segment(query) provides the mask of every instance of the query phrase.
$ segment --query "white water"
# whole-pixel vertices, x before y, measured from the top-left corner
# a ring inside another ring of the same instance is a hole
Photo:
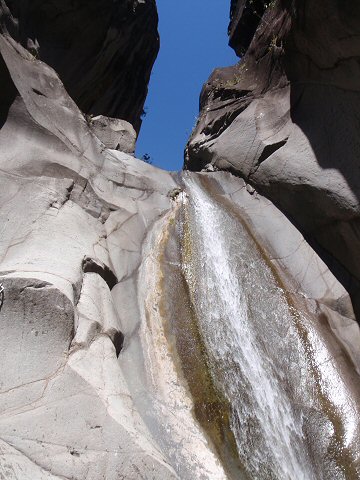
[[[281,354],[288,351],[284,346],[288,340],[297,341],[291,334],[291,315],[282,291],[276,284],[269,268],[262,259],[252,241],[239,221],[234,220],[232,214],[218,204],[190,177],[184,181],[191,194],[186,207],[191,233],[191,244],[192,258],[183,268],[192,293],[200,329],[208,351],[214,377],[233,407],[232,424],[240,457],[252,479],[304,480],[322,478],[315,474],[308,454],[307,445],[303,433],[303,423],[301,413],[293,408],[286,390],[285,372],[281,370]],[[295,346],[301,356],[301,346],[299,342]]]

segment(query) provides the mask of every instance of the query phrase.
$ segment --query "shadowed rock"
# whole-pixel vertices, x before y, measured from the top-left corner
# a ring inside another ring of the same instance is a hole
[[[200,170],[210,163],[218,169],[228,170],[242,177],[278,205],[304,233],[351,293],[358,312],[360,307],[360,233],[360,163],[360,5],[354,0],[293,1],[277,0],[267,2],[234,0],[231,5],[230,42],[238,54],[246,52],[239,64],[215,71],[203,88],[201,96],[201,115],[186,150],[185,167],[192,170]]]
[[[34,55],[56,70],[70,95],[82,111],[88,114],[121,118],[131,123],[138,132],[152,66],[158,52],[159,44],[157,29],[158,18],[154,0],[139,1],[135,0],[118,1],[106,0],[63,0],[59,3],[48,0],[6,0],[1,8],[1,18],[2,24],[13,38]]]

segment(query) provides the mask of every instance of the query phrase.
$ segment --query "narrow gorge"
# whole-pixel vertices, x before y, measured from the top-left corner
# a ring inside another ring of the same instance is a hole
[[[150,76],[159,47],[156,0],[0,0],[0,253],[0,337],[2,357],[0,372],[0,480],[360,480],[360,229],[359,179],[360,123],[360,5],[356,0],[230,0],[229,42],[240,58],[238,65],[215,70],[201,91],[199,119],[185,149],[184,170],[168,173],[133,156]]]

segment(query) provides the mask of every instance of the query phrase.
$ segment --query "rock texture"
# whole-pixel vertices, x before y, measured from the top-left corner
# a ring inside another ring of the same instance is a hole
[[[155,0],[124,0],[120,1],[106,0],[63,0],[59,3],[48,0],[21,0],[17,1],[3,0],[0,18],[2,29],[37,58],[43,61],[56,70],[67,91],[83,112],[94,115],[102,115],[124,119],[131,123],[138,132],[141,124],[141,117],[151,71],[159,46],[157,27],[158,20]]]
[[[214,444],[193,414],[194,402],[168,330],[167,314],[170,303],[163,277],[168,269],[180,269],[179,258],[166,255],[167,241],[178,242],[176,215],[181,206],[184,186],[181,178],[133,158],[134,132],[128,120],[137,125],[146,87],[146,79],[157,47],[156,18],[153,1],[123,1],[111,2],[35,2],[0,2],[0,230],[0,340],[2,355],[0,371],[0,477],[9,480],[101,479],[212,480],[229,478]],[[354,322],[351,304],[347,293],[291,223],[277,208],[229,173],[214,173],[209,180],[213,192],[229,202],[238,204],[291,293],[302,299],[314,314],[314,321],[325,325],[334,345],[329,360],[342,368],[346,357],[346,379],[352,404],[358,385],[360,331]],[[184,298],[179,296],[175,314],[184,312]],[[76,38],[72,36],[82,17],[85,26]],[[99,118],[85,117],[84,112],[104,115]],[[141,83],[133,85],[132,74]],[[176,283],[171,292],[181,291]],[[262,212],[270,212],[264,221]]]
[[[32,54],[5,32],[0,37],[2,83],[6,88],[1,93],[1,201],[1,282],[4,289],[0,314],[0,323],[3,358],[0,376],[1,415],[0,477],[8,479],[103,478],[138,478],[142,471],[147,478],[178,478],[135,408],[125,380],[126,370],[122,371],[117,358],[124,344],[123,325],[111,292],[114,286],[129,285],[125,299],[136,298],[136,287],[131,282],[141,261],[141,244],[149,227],[171,203],[166,193],[176,185],[170,175],[116,150],[108,150],[93,133],[81,111],[69,96],[55,71]],[[3,20],[8,10],[2,5]]]
[[[294,225],[265,197],[250,189],[245,181],[225,172],[216,172],[207,174],[199,174],[203,182],[207,184],[214,197],[223,200],[233,202],[234,207],[238,209],[244,221],[278,274],[285,288],[299,303],[305,302],[308,307],[303,307],[304,311],[315,311],[318,315],[325,314],[330,327],[348,352],[360,376],[360,333],[358,325],[353,321],[354,315],[351,300],[345,289],[337,280],[326,265],[314,251]]]
[[[214,442],[231,478],[255,478],[262,480],[270,478],[321,478],[325,479],[356,478],[360,475],[360,459],[358,452],[360,425],[353,412],[359,412],[359,378],[347,360],[350,355],[359,373],[359,327],[352,319],[352,310],[348,295],[290,222],[267,200],[254,192],[249,193],[245,183],[223,172],[183,176],[187,188],[182,211],[182,271],[187,283],[185,289],[178,277],[168,289],[168,297],[191,298],[191,315],[184,308],[179,316],[172,317],[176,308],[168,308],[169,322],[172,326],[194,401],[197,417]],[[197,344],[200,361],[214,373],[213,381],[223,394],[222,399],[201,376],[195,361]],[[230,417],[241,465],[231,467],[231,439],[221,427]],[[166,257],[167,263],[163,283],[168,283],[179,264]],[[295,444],[299,442],[298,457],[286,451],[286,438],[290,429],[292,450],[296,450]],[[284,391],[290,396],[285,402],[295,413],[291,422],[288,407],[282,408]],[[283,378],[285,389],[277,389],[273,381],[278,375]],[[300,409],[300,438],[295,432],[294,425]],[[277,371],[274,375],[266,366],[269,359]],[[196,344],[199,332],[204,342]],[[274,466],[277,458],[281,459],[279,466]],[[193,328],[194,316],[198,330]],[[274,435],[278,427],[283,432]],[[227,398],[230,403],[230,412],[226,404]]]
[[[179,188],[172,175],[135,158],[123,151],[106,148],[105,144],[131,151],[135,142],[132,126],[119,119],[85,117],[68,94],[56,72],[4,32],[0,35],[1,69],[7,96],[2,95],[2,122],[0,132],[0,214],[2,229],[0,245],[0,335],[3,354],[0,372],[0,476],[7,479],[31,479],[86,478],[94,480],[195,478],[223,479],[225,475],[203,432],[192,416],[192,401],[173,362],[163,360],[163,355],[171,356],[171,348],[165,341],[163,325],[148,325],[148,314],[140,291],[150,284],[151,277],[139,283],[139,271],[142,263],[155,255],[156,247],[146,250],[147,238],[157,234]],[[113,126],[129,133],[119,142]]]
[[[93,132],[102,142],[107,148],[119,150],[128,153],[134,154],[135,150],[136,137],[136,133],[132,125],[124,120],[107,117],[101,115],[94,117],[87,117],[90,127]]]
[[[275,0],[270,2],[234,0],[231,5],[230,43],[243,58],[237,66],[215,70],[202,90],[200,118],[187,147],[185,167],[192,170],[207,168],[229,170],[240,176],[270,199],[297,224],[350,292],[358,313],[360,308],[359,203],[360,168],[359,163],[360,139],[359,119],[360,93],[360,8],[358,2],[350,0],[342,3],[336,0],[286,1]]]
[[[4,299],[1,311],[1,341],[4,354],[1,372],[1,467],[4,478],[30,478],[122,478],[137,478],[140,470],[159,478],[176,478],[174,471],[166,461],[135,409],[117,358],[124,342],[122,321],[114,305],[111,290],[116,283],[118,287],[133,278],[141,260],[141,243],[150,225],[170,205],[166,193],[175,184],[170,176],[122,152],[107,149],[92,133],[83,115],[67,94],[55,72],[8,37],[0,36],[0,48],[18,92],[0,134],[1,152],[1,282],[4,287]],[[128,296],[137,297],[133,290]]]

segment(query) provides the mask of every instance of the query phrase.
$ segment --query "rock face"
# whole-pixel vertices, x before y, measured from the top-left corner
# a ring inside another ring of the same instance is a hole
[[[360,5],[355,1],[340,2],[336,0],[290,2],[277,0],[271,2],[234,0],[231,5],[230,43],[242,58],[238,65],[214,71],[201,93],[201,115],[187,147],[185,166],[191,170],[200,170],[209,164],[215,169],[229,170],[240,176],[270,199],[297,224],[350,292],[358,313],[360,308],[359,203],[360,168],[359,163],[360,139],[359,119],[360,93]]]
[[[348,293],[291,222],[272,203],[229,172],[170,174],[133,157],[134,130],[127,120],[137,122],[142,96],[134,100],[134,112],[122,120],[106,109],[96,118],[84,114],[76,103],[94,97],[91,88],[74,93],[76,74],[69,80],[61,77],[67,61],[75,73],[85,58],[49,41],[40,16],[33,14],[39,7],[60,45],[68,28],[73,32],[73,21],[59,21],[66,12],[51,2],[1,3],[0,47],[0,243],[0,340],[2,356],[0,371],[0,479],[51,480],[63,478],[95,480],[173,480],[218,480],[247,478],[253,473],[261,480],[268,480],[269,473],[281,476],[288,463],[274,460],[266,442],[269,422],[261,422],[269,408],[252,407],[248,416],[239,410],[238,423],[249,433],[260,431],[259,454],[250,455],[236,439],[230,414],[240,397],[226,398],[215,370],[209,368],[216,349],[210,349],[200,324],[208,318],[199,314],[199,305],[212,306],[216,297],[216,281],[205,286],[201,268],[211,263],[200,259],[228,260],[229,277],[217,276],[227,270],[212,268],[212,275],[225,290],[236,272],[244,283],[234,293],[255,326],[266,358],[282,362],[281,374],[266,372],[276,388],[270,390],[286,400],[277,427],[288,429],[287,420],[304,418],[304,429],[294,432],[306,445],[309,472],[326,471],[326,479],[358,478],[360,466],[358,447],[360,408],[359,401],[360,335]],[[119,37],[112,27],[101,41],[102,63],[117,45],[130,45],[128,35],[139,12],[154,12],[152,2],[111,2],[70,3],[69,18],[82,4],[85,26],[101,11],[98,28],[105,28],[105,17],[126,25]],[[237,314],[206,322],[227,346],[228,320],[239,318]],[[124,83],[128,66],[140,82],[139,72],[152,62],[142,65],[142,56],[122,60]],[[83,77],[95,82],[98,73],[116,83],[116,74],[104,68]],[[153,17],[150,13],[139,37],[136,46],[146,39]],[[246,259],[241,252],[225,250],[233,245],[251,245]],[[221,357],[237,369],[236,359],[227,352]],[[153,52],[157,47],[156,29],[149,33],[155,42],[146,46]],[[207,252],[208,236],[198,234],[206,227],[214,245]],[[243,271],[230,268],[233,252]],[[259,312],[268,298],[282,300]],[[133,89],[118,109],[129,107]],[[215,290],[212,298],[199,298],[201,292]],[[290,451],[291,467],[296,470],[298,461]],[[218,301],[214,310],[222,312],[226,305]],[[111,90],[104,90],[104,106]],[[256,393],[264,389],[255,381]],[[206,223],[206,212],[215,212]],[[201,189],[201,211],[197,201]],[[220,250],[227,255],[208,254]]]
[[[175,295],[175,301],[168,310],[168,318],[195,404],[194,412],[215,445],[230,478],[322,479],[357,478],[360,473],[360,466],[357,446],[360,436],[359,424],[352,412],[359,411],[359,377],[347,363],[349,353],[359,369],[359,326],[350,319],[352,311],[348,295],[290,222],[267,200],[254,192],[249,193],[245,183],[222,171],[211,174],[183,175],[186,193],[181,214],[182,218],[181,261],[185,287],[179,279],[178,262],[167,254],[163,282],[168,285],[167,302]],[[178,314],[175,306],[189,296],[191,308],[189,314],[184,307]],[[198,367],[199,362],[210,370],[210,382]],[[171,272],[177,271],[177,275],[171,283]],[[234,443],[238,456],[234,456]],[[343,346],[348,353],[342,354]]]
[[[124,120],[107,117],[101,115],[94,117],[88,119],[90,127],[93,132],[102,142],[107,148],[119,150],[128,153],[134,154],[135,150],[136,137],[136,133],[132,125]]]
[[[35,58],[40,59],[56,70],[68,93],[84,113],[120,118],[129,121],[138,132],[152,66],[158,52],[159,44],[157,29],[158,20],[155,0],[124,0],[120,1],[106,0],[63,0],[59,3],[48,0],[24,0],[14,1],[10,0],[2,3],[1,18],[2,29],[33,54]]]
[[[1,370],[1,473],[6,479],[84,478],[137,478],[139,471],[145,471],[157,478],[176,478],[175,472],[164,458],[135,409],[117,358],[125,341],[120,317],[111,292],[115,284],[127,288],[124,300],[128,305],[136,295],[133,284],[141,258],[141,244],[149,227],[170,204],[166,194],[175,184],[170,175],[147,165],[122,152],[108,149],[94,136],[81,112],[70,98],[55,72],[7,36],[1,35],[0,50],[18,92],[0,132],[1,156],[1,282],[5,288],[1,314],[1,339],[4,355]]]

